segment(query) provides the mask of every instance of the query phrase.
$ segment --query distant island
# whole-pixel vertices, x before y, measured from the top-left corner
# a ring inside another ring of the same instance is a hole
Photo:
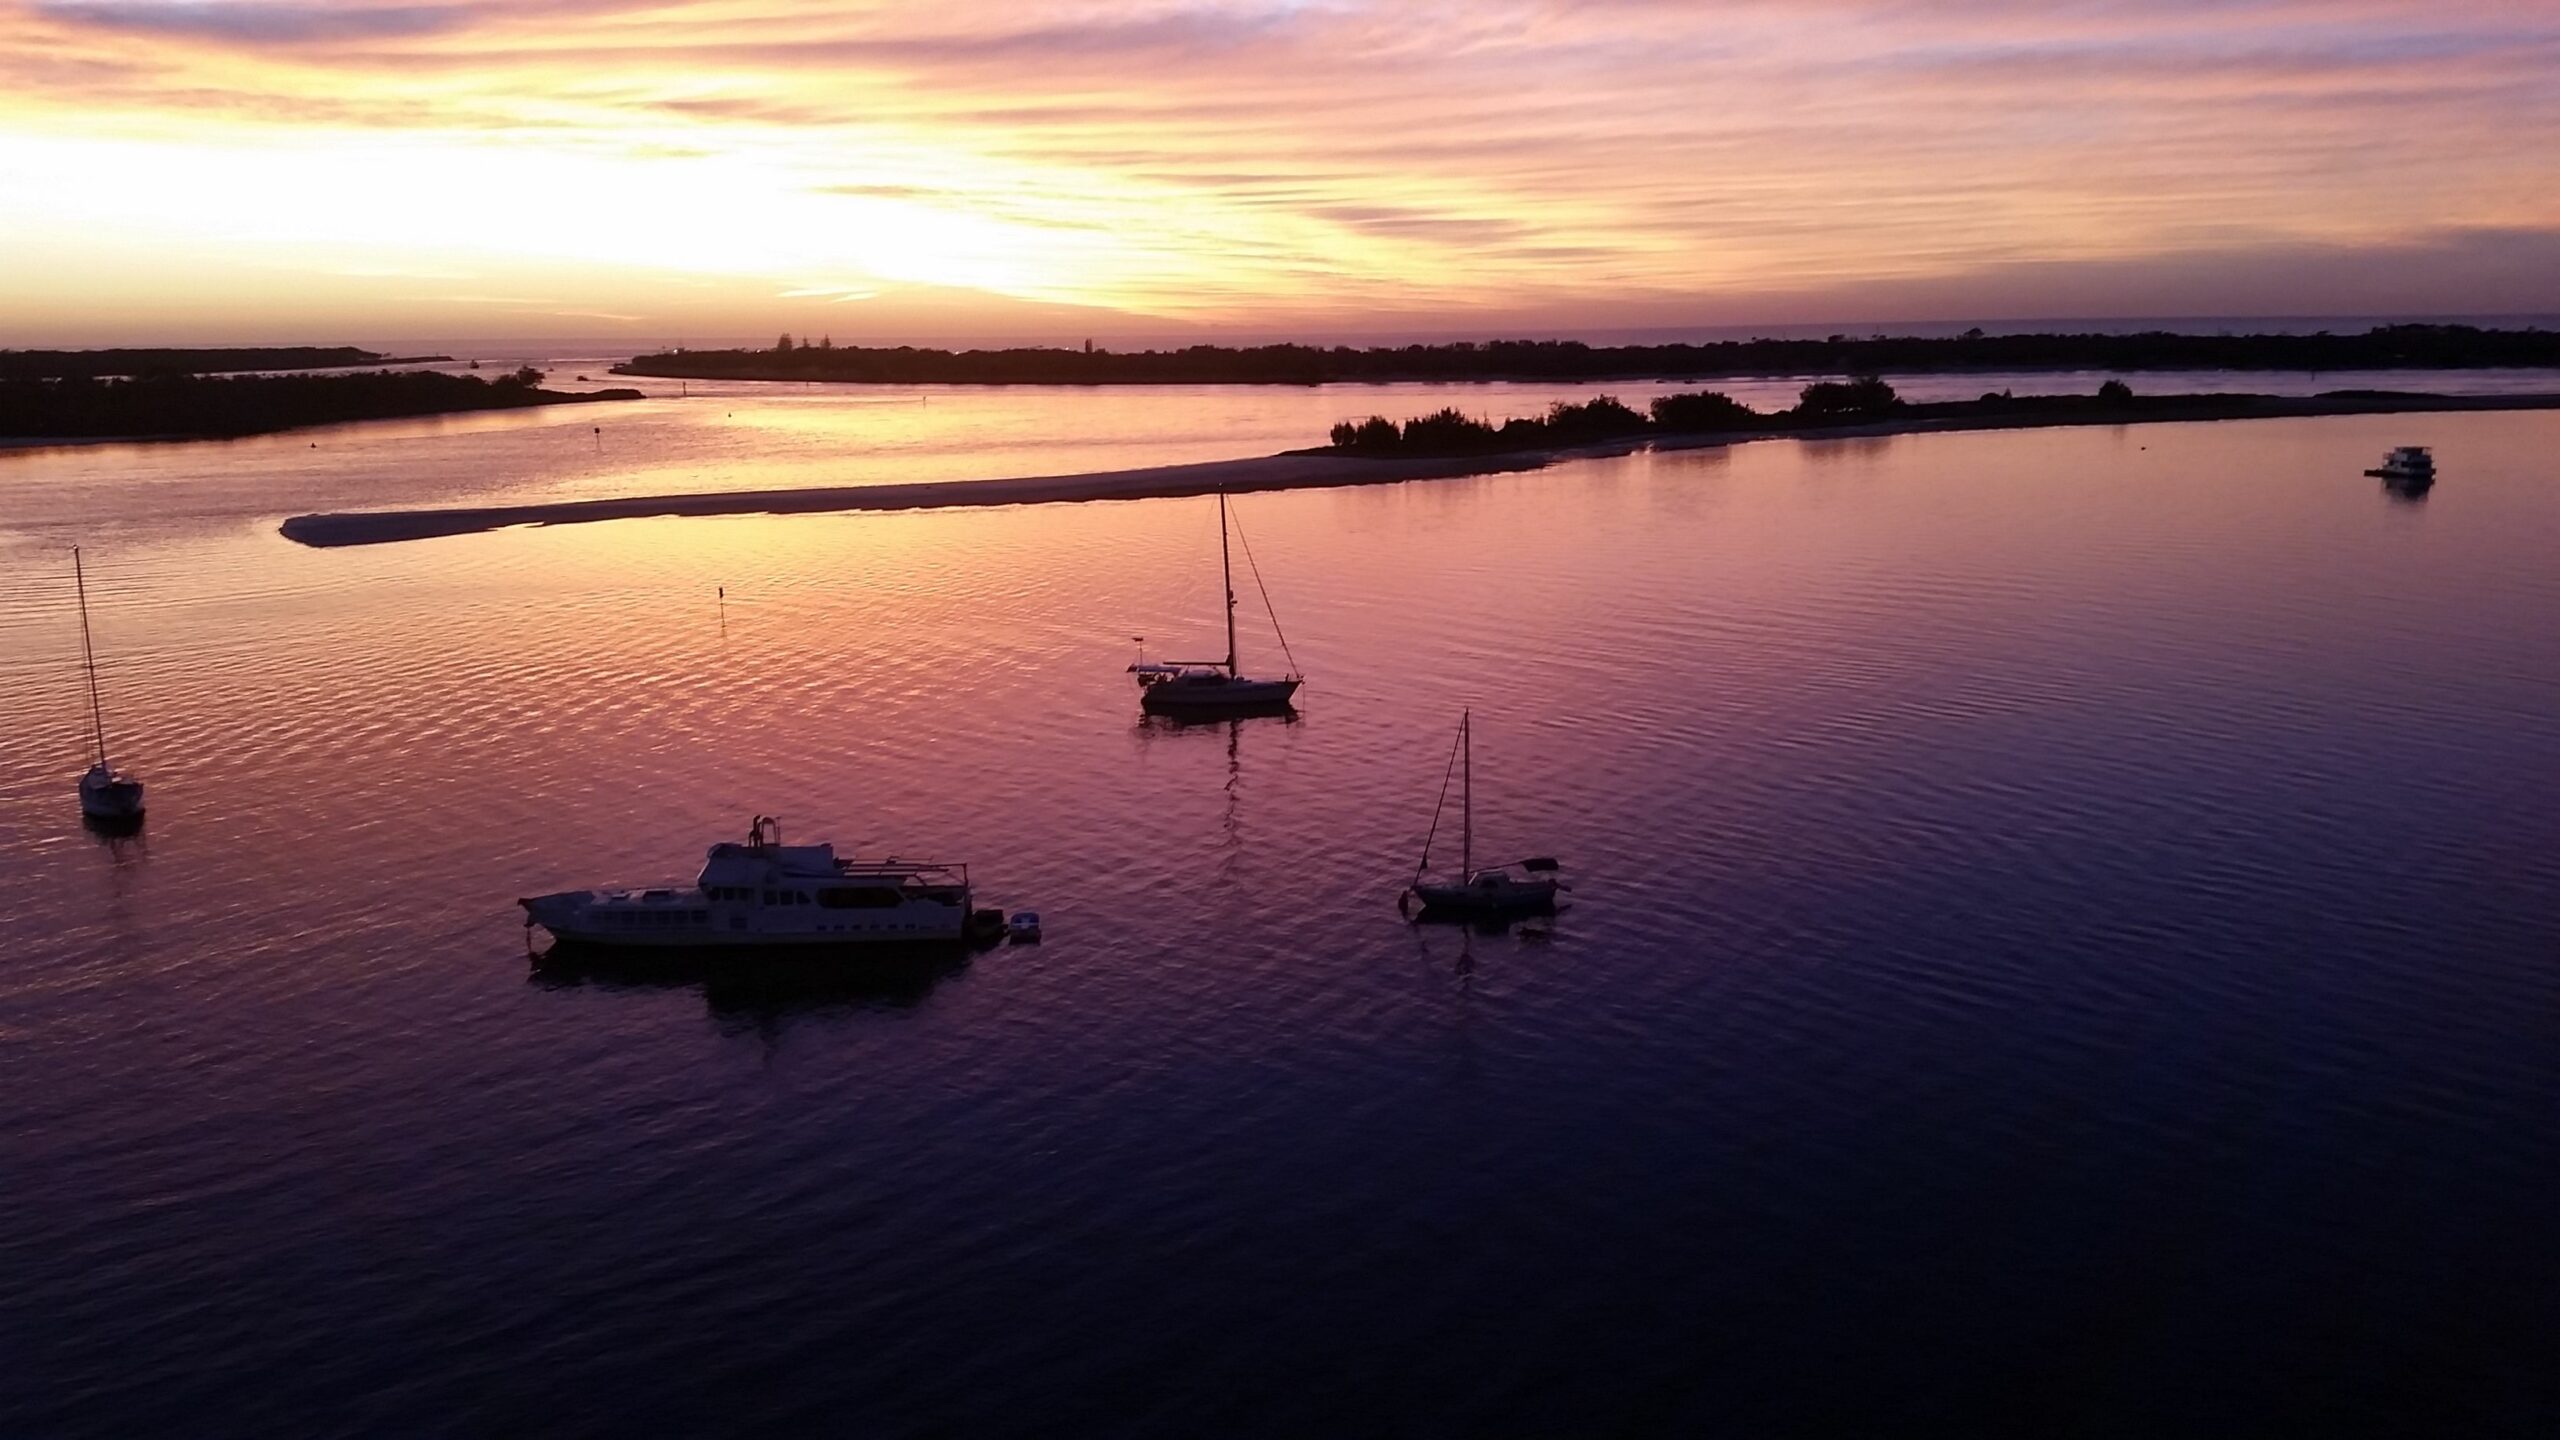
[[[393,356],[349,346],[328,347],[300,346],[294,347],[162,348],[115,348],[91,350],[0,350],[0,380],[63,379],[308,370],[451,361],[445,355]]]
[[[84,440],[230,438],[323,424],[571,403],[642,398],[636,389],[565,393],[541,388],[542,372],[529,366],[494,379],[429,371],[205,376],[170,372],[129,378],[0,379],[0,444]]]
[[[1293,384],[1413,382],[1675,380],[1736,377],[2074,370],[2133,372],[2180,369],[2326,371],[2560,366],[2560,331],[2404,323],[2353,334],[1987,334],[1977,329],[1952,338],[1835,335],[1821,340],[1768,338],[1695,344],[1605,347],[1566,340],[1521,340],[1357,349],[1286,344],[1236,348],[1210,345],[1122,353],[1098,347],[973,350],[850,347],[797,343],[786,333],[772,349],[680,350],[640,356],[613,368],[615,373],[670,378],[902,384]]]

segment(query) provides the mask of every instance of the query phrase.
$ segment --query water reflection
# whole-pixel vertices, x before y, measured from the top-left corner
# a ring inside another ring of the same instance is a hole
[[[1214,717],[1182,717],[1166,715],[1143,715],[1133,727],[1133,734],[1143,746],[1159,740],[1223,738],[1226,752],[1217,827],[1220,857],[1217,874],[1223,882],[1243,877],[1247,853],[1246,830],[1240,805],[1244,794],[1243,735],[1248,728],[1271,722],[1294,727],[1304,718],[1292,708],[1276,712]]]
[[[120,858],[128,847],[139,851],[143,843],[141,837],[145,822],[145,816],[104,817],[83,813],[82,828]]]
[[[1448,910],[1417,907],[1407,908],[1404,915],[1410,925],[1461,931],[1471,935],[1498,937],[1509,935],[1524,942],[1545,943],[1557,939],[1556,921],[1570,906],[1559,901],[1554,913],[1529,916],[1488,916]]]
[[[1203,735],[1225,734],[1233,751],[1236,737],[1247,724],[1266,721],[1288,726],[1301,723],[1305,718],[1293,705],[1276,709],[1244,711],[1216,716],[1184,716],[1142,713],[1132,726],[1132,732],[1143,739],[1161,736]]]
[[[942,984],[966,971],[978,951],[958,946],[938,946],[909,952],[822,957],[776,957],[607,951],[557,945],[532,957],[528,982],[545,990],[659,991],[697,990],[713,1015],[768,1020],[833,1011],[914,1011]]]
[[[2144,1318],[2105,1394],[2171,1395],[2201,1365],[2345,1394],[2359,1377],[2293,1321],[2343,1274],[2376,1371],[2456,1356],[2483,1386],[2545,1374],[2541,1329],[2460,1320],[2541,1312],[2554,1288],[2542,1170],[2509,1137],[2547,1132],[2560,878],[2560,744],[2550,416],[2477,414],[2433,421],[2461,487],[2447,507],[2382,506],[2350,476],[2406,432],[2391,418],[2152,428],[2147,451],[2079,431],[1906,438],[1872,452],[1743,446],[1710,466],[1632,459],[1456,482],[1258,497],[1253,522],[1325,687],[1306,719],[1138,720],[1115,639],[1216,592],[1196,502],[604,524],[315,553],[198,509],[196,538],[144,551],[115,597],[120,706],[175,797],[144,840],[72,832],[68,600],[41,577],[0,597],[0,843],[18,862],[0,922],[0,1165],[14,1262],[0,1327],[48,1346],[11,1372],[67,1398],[0,1433],[237,1429],[289,1412],[351,1430],[391,1413],[485,1413],[524,1429],[781,1429],[857,1408],[883,1433],[1019,1431],[1024,1415],[1150,1414],[1183,1434],[1449,1429],[1453,1393],[1539,1432],[1667,1429],[1654,1403],[1827,1345],[1897,1397],[2129,1306]],[[706,841],[759,807],[812,817],[812,835],[966,859],[989,900],[1044,912],[1049,948],[879,966],[524,965],[507,898],[616,877],[681,882]],[[1393,907],[1444,772],[1441,718],[1470,701],[1487,715],[1503,833],[1570,855],[1587,884],[1550,939],[1398,925]],[[220,486],[268,516],[323,505],[248,448]],[[98,478],[80,497],[151,524],[176,487]],[[1627,1296],[1706,1294],[1744,1322],[1707,1333]],[[1303,1377],[1366,1357],[1398,1381],[1342,1399]],[[730,1366],[698,1364],[706,1327],[755,1339]],[[1726,1428],[1806,1428],[1771,1404]],[[2192,1266],[2145,1291],[2164,1244]]]

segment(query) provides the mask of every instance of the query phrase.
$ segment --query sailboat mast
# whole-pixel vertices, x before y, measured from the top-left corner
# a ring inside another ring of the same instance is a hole
[[[93,731],[100,766],[107,764],[107,753],[91,631],[85,596],[85,578],[79,548],[74,545],[75,583],[80,613],[85,672],[92,709]]]
[[[1227,493],[1222,489],[1219,493],[1221,532],[1222,583],[1224,588],[1227,637],[1226,667],[1231,677],[1238,673],[1236,631],[1236,596],[1233,589],[1228,530]]]
[[[1462,883],[1472,880],[1472,768],[1471,711],[1463,711],[1462,716],[1463,781],[1462,800],[1462,863],[1460,875]]]

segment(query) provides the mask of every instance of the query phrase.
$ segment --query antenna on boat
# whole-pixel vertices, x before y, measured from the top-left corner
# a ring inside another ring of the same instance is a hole
[[[93,732],[100,766],[106,766],[108,761],[90,623],[85,599],[85,578],[79,546],[71,547],[75,565],[75,585],[80,613],[85,673],[92,711]]]
[[[1460,873],[1462,881],[1472,880],[1472,772],[1471,709],[1462,712],[1461,743],[1463,760],[1462,809],[1462,861]]]

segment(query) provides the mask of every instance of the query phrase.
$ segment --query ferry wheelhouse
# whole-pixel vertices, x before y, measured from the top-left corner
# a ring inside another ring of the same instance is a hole
[[[745,841],[712,844],[695,884],[689,887],[592,889],[522,898],[527,926],[540,925],[561,943],[622,949],[817,949],[963,941],[972,907],[967,866],[892,858],[868,860],[837,857],[832,844],[784,845],[773,817],[757,816]]]

